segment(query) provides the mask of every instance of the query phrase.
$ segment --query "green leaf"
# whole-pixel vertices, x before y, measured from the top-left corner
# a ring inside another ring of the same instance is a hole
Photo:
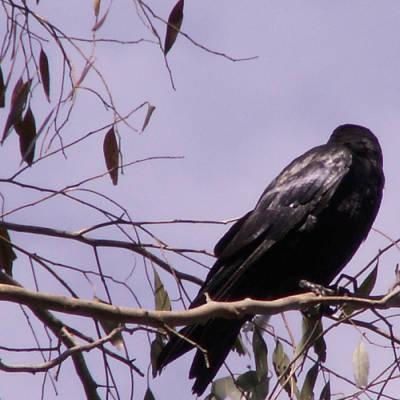
[[[268,371],[267,361],[267,357],[268,353],[267,347],[260,330],[257,326],[254,326],[252,344],[255,360],[256,369],[261,375]]]
[[[175,42],[181,26],[183,19],[183,14],[184,0],[179,0],[175,5],[170,14],[168,19],[168,23],[165,40],[164,47],[164,54],[166,55],[172,47]]]
[[[170,300],[168,294],[165,289],[157,272],[154,269],[154,273],[155,301],[155,306],[156,310],[161,310],[170,311],[171,309],[171,305]]]
[[[304,355],[311,346],[313,346],[315,352],[318,357],[318,361],[324,362],[326,359],[326,344],[322,334],[323,334],[323,329],[322,322],[321,318],[317,318],[309,317],[303,315],[302,326],[303,335],[299,343],[296,348],[295,358],[299,356],[300,354]]]
[[[378,267],[378,263],[374,268],[361,284],[357,290],[355,294],[355,296],[368,296],[372,291],[376,283]],[[358,307],[352,304],[348,304],[343,307],[343,314],[346,316],[350,316],[357,308]]]
[[[258,379],[257,372],[253,370],[250,370],[240,375],[235,381],[237,386],[238,386],[245,392],[253,391],[253,389],[257,386],[259,382]]]
[[[356,295],[365,296],[369,296],[372,291],[376,283],[377,274],[378,270],[378,263],[371,272],[362,283],[356,293]]]
[[[241,356],[248,354],[248,350],[244,344],[240,332],[236,338],[234,345],[232,349],[233,350],[239,354]]]
[[[155,400],[155,398],[151,390],[149,389],[151,388],[147,388],[144,398],[144,400]]]
[[[330,381],[328,381],[323,388],[320,395],[319,400],[329,400],[331,399],[330,386]]]
[[[226,377],[215,380],[212,384],[211,394],[215,396],[218,400],[222,400],[228,398],[241,398],[241,393],[235,384],[231,376]]]
[[[161,352],[165,345],[164,344],[161,334],[157,333],[155,338],[152,342],[151,345],[150,354],[152,369],[152,374],[153,378],[157,375],[157,371],[156,364],[158,358]]]
[[[104,331],[107,335],[109,334],[116,328],[120,325],[118,322],[112,321],[105,319],[99,319],[99,321]],[[121,332],[120,332],[113,336],[111,342],[119,351],[123,348],[124,343],[123,338]],[[111,304],[107,302],[103,300],[102,300],[96,296],[94,296],[93,301],[104,304]]]
[[[318,363],[315,363],[310,369],[307,373],[306,377],[303,384],[300,395],[300,400],[314,400],[314,388],[316,380],[318,373]]]
[[[279,382],[286,392],[290,395],[294,393],[297,395],[299,391],[296,384],[295,376],[291,374],[290,364],[290,360],[284,351],[283,347],[279,340],[277,340],[272,359],[276,375],[278,376]]]
[[[269,382],[268,375],[268,367],[267,362],[268,350],[265,342],[263,338],[261,330],[255,325],[254,327],[253,334],[252,344],[255,361],[257,376],[258,380],[257,384],[254,389],[254,394],[255,400],[259,400],[265,399],[268,393],[268,386]]]

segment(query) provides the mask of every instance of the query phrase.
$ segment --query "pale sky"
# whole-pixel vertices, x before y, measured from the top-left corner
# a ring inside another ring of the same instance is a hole
[[[184,156],[183,159],[150,161],[128,167],[115,188],[107,176],[86,186],[115,199],[128,209],[132,218],[139,221],[174,219],[222,220],[240,216],[253,207],[266,186],[291,160],[310,148],[325,142],[335,127],[346,122],[365,125],[378,136],[383,149],[386,184],[382,206],[374,226],[392,239],[399,238],[399,220],[398,211],[400,184],[398,175],[400,139],[400,6],[399,1],[347,0],[278,1],[186,0],[182,30],[202,45],[235,58],[259,57],[249,61],[233,62],[198,48],[183,37],[178,38],[168,57],[176,89],[172,89],[160,50],[155,43],[120,46],[99,43],[96,48],[96,67],[102,71],[122,112],[127,112],[147,100],[157,108],[144,134],[135,133],[121,124],[120,132],[125,163],[152,156]],[[102,133],[67,154],[66,160],[60,155],[38,164],[20,176],[21,181],[58,189],[105,171],[102,149]],[[9,222],[34,224],[75,231],[99,222],[97,215],[68,208],[71,204],[62,199],[10,215]],[[84,5],[81,1],[57,2],[41,0],[37,12],[72,35],[90,37],[94,21],[91,1]],[[63,133],[66,143],[110,122],[113,117],[94,96],[83,90],[79,94],[70,123]],[[211,250],[227,228],[223,226],[195,225],[175,225],[171,227],[153,227],[153,231],[172,246]],[[138,20],[133,3],[127,0],[113,3],[109,16],[97,36],[124,40],[153,39]],[[156,399],[191,398],[188,375],[192,354],[171,365],[150,384]],[[360,332],[351,327],[329,334],[327,366],[339,367],[352,380],[351,355],[360,338]],[[49,257],[68,258],[80,264],[93,264],[93,254],[82,246],[58,247],[43,237],[32,240],[28,235],[11,235],[20,244]],[[38,377],[0,374],[0,395],[4,399],[21,397],[39,398],[41,389]],[[354,274],[391,241],[373,231],[344,272]],[[399,259],[399,250],[395,249],[381,258],[378,280],[374,294],[385,294],[394,279],[394,268]],[[134,261],[139,272],[143,261],[124,252],[118,253],[118,259],[106,251],[101,251],[103,262],[123,280]],[[14,133],[0,150],[3,179],[18,170],[20,160]],[[62,368],[59,384],[60,398],[80,398],[82,390],[69,361]],[[131,354],[146,374],[148,364],[147,342],[135,343],[135,337],[128,338]],[[144,274],[137,272],[138,279],[131,283],[145,307],[153,307]],[[380,353],[370,345],[371,371],[369,376],[373,379],[393,353]],[[0,190],[6,198],[6,211],[22,203],[22,192],[7,186]],[[204,277],[207,271],[179,258],[170,257],[176,268]],[[176,1],[148,2],[155,12],[166,19]],[[236,355],[228,359],[233,372],[244,372],[246,364],[253,365],[250,358],[239,360]],[[26,276],[25,263],[16,264],[15,276],[28,287],[33,288],[31,277]],[[16,322],[7,311],[0,312],[14,330],[27,329],[21,316]],[[352,393],[356,388],[332,380],[332,392]],[[135,376],[135,398],[143,398],[146,380]],[[47,50],[51,68],[57,68],[59,57],[50,43]],[[167,274],[160,272],[174,299],[177,292],[172,280]],[[114,303],[136,306],[132,299],[116,293]],[[138,129],[142,125],[145,114],[144,108],[130,120]],[[91,299],[93,288],[87,283],[81,290],[80,296]],[[385,393],[393,395],[400,392],[400,384],[394,381]],[[94,75],[89,73],[85,86],[98,85]],[[9,344],[9,330],[0,332],[0,341]],[[57,398],[49,384],[45,399]],[[271,354],[274,344],[270,337],[265,337]],[[43,291],[51,291],[54,287],[43,281]],[[33,103],[34,112],[44,115],[44,111]],[[283,324],[275,316],[276,330]],[[163,36],[165,30],[162,24],[156,23]],[[7,111],[1,109],[0,114],[5,121]],[[218,376],[226,376],[228,372],[222,368]],[[56,92],[59,82],[52,81]],[[192,295],[197,288],[188,286]],[[204,258],[209,266],[212,259]],[[77,70],[83,66],[77,61]]]

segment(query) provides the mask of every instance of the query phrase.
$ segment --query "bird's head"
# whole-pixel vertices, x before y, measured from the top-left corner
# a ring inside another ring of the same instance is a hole
[[[381,148],[377,137],[368,129],[362,126],[353,124],[345,124],[337,127],[333,132],[327,144],[341,144],[349,148],[353,152],[364,158],[366,158],[380,166],[383,166],[383,158]]]

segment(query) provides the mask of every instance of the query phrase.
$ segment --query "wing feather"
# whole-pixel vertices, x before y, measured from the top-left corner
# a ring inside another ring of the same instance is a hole
[[[282,172],[266,189],[253,210],[237,221],[217,244],[215,250],[218,259],[208,276],[206,282],[200,293],[208,292],[217,298],[224,299],[223,293],[238,281],[246,270],[257,261],[277,242],[281,240],[291,231],[297,229],[312,229],[313,221],[317,221],[319,212],[327,207],[337,187],[342,181],[351,166],[352,156],[350,152],[342,146],[320,146],[311,150],[295,160],[285,168]],[[195,305],[202,300],[199,295],[198,301],[194,301]],[[215,288],[219,293],[213,293]]]

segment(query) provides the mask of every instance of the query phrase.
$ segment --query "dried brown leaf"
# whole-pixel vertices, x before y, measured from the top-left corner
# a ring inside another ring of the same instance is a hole
[[[8,275],[12,275],[12,266],[13,262],[16,258],[15,254],[10,243],[10,238],[7,230],[4,225],[5,224],[0,223],[0,268],[4,270]]]
[[[2,145],[9,134],[11,129],[15,123],[20,121],[22,117],[22,113],[25,107],[31,84],[32,78],[23,84],[21,78],[17,83],[13,91],[11,103],[11,108],[6,123],[3,133],[1,143]]]
[[[15,123],[15,130],[19,136],[20,148],[21,155],[24,161],[30,166],[32,165],[34,157],[36,136],[36,125],[34,116],[30,107],[28,107],[23,120]]]
[[[101,0],[94,0],[93,7],[95,16],[98,17],[100,9],[100,4]]]
[[[148,104],[148,108],[143,125],[141,131],[143,132],[147,126],[149,122],[153,112],[154,112],[155,108],[155,106],[154,106],[149,103]]]
[[[110,8],[108,8],[104,15],[98,20],[92,28],[92,31],[96,31],[101,28],[101,27],[104,23],[108,15]]]
[[[48,58],[42,48],[41,50],[39,60],[39,64],[40,74],[44,91],[47,99],[50,103],[50,80],[49,67]]]
[[[119,150],[114,130],[113,126],[105,136],[103,144],[103,151],[106,165],[113,184],[117,186],[118,178],[119,156]]]
[[[166,55],[172,47],[175,42],[181,26],[183,20],[183,16],[184,0],[179,0],[175,5],[170,14],[168,19],[168,23],[165,40],[164,47],[164,54]]]
[[[0,64],[0,108],[3,108],[5,105],[5,97],[6,87],[4,82],[3,73]]]

